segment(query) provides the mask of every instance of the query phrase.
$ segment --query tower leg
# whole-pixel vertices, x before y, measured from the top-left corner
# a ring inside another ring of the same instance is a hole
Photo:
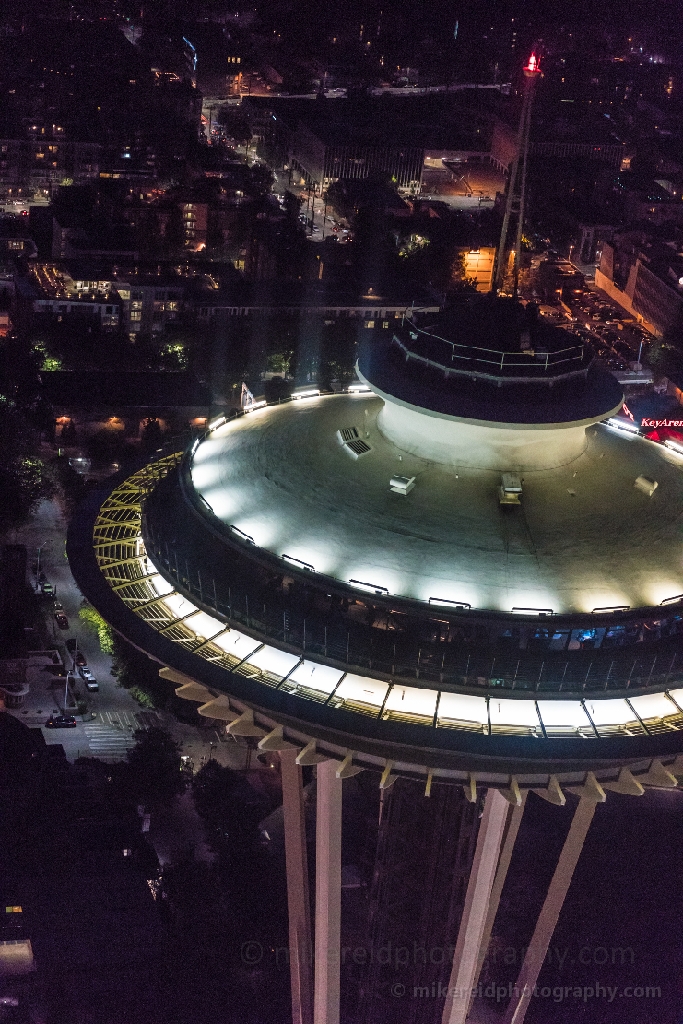
[[[521,823],[526,802],[526,792],[524,792],[521,805],[512,807],[509,812],[507,827],[497,867],[489,904],[487,918],[479,954],[478,969],[474,982],[476,986],[487,953],[494,924],[507,874]]]
[[[315,938],[314,1011],[314,1024],[340,1024],[340,965],[341,887],[342,785],[342,780],[336,776],[338,765],[333,761],[324,761],[317,766]]]
[[[289,952],[293,1024],[312,1024],[313,1016],[311,953],[311,927],[308,870],[306,847],[302,769],[296,762],[297,748],[280,750],[284,819],[289,928]]]
[[[582,797],[577,806],[542,908],[515,987],[515,993],[509,1005],[502,1024],[522,1024],[551,940],[595,811],[596,802]]]
[[[442,1024],[465,1024],[472,990],[479,972],[479,957],[487,919],[496,870],[508,814],[509,804],[498,790],[489,789],[486,795],[466,897],[453,959],[452,969],[442,1016]]]

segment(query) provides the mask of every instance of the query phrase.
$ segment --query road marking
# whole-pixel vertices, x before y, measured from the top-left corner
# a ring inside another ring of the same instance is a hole
[[[115,727],[123,727],[132,728],[136,725],[130,718],[128,712],[123,712],[109,711],[102,715],[104,721],[104,714],[106,714],[107,718],[106,720]]]
[[[127,750],[135,745],[135,741],[131,735],[112,725],[91,723],[83,726],[91,753],[113,756],[117,756],[121,759],[125,758]]]

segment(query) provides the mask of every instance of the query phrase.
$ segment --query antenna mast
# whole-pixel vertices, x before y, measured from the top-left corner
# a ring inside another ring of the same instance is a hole
[[[507,244],[511,218],[516,215],[516,234],[512,251],[513,263],[513,296],[517,297],[522,233],[524,219],[526,175],[531,116],[535,83],[542,74],[540,67],[540,57],[533,52],[523,70],[525,78],[522,110],[518,132],[516,152],[509,179],[507,200],[497,255],[496,272],[494,282],[494,294],[499,293],[504,283],[508,261]]]

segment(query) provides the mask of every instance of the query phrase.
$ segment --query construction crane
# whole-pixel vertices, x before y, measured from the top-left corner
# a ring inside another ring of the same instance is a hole
[[[516,216],[516,229],[514,245],[511,251],[512,261],[512,295],[517,296],[522,233],[524,219],[526,174],[532,108],[535,84],[542,75],[540,64],[540,56],[533,52],[523,70],[525,76],[523,101],[517,140],[516,152],[510,175],[506,205],[497,255],[496,270],[494,281],[494,293],[499,293],[502,289],[509,263],[508,237],[511,219]]]

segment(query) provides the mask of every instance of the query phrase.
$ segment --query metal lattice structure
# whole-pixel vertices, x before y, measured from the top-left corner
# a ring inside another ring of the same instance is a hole
[[[256,676],[266,684],[277,685],[281,678],[242,662],[243,658],[225,651],[215,642],[230,631],[230,626],[206,614],[171,585],[148,559],[142,534],[143,505],[146,498],[166,475],[179,466],[183,452],[173,452],[146,466],[114,488],[100,508],[93,527],[93,548],[98,566],[109,586],[119,599],[148,625],[166,638],[181,645],[188,651],[228,671],[235,671],[244,676]],[[211,631],[200,629],[207,624]]]
[[[496,293],[502,289],[508,268],[508,258],[512,256],[512,294],[516,297],[518,284],[522,234],[525,212],[525,194],[531,115],[535,83],[540,74],[538,59],[533,53],[525,69],[524,94],[515,155],[508,185],[508,195],[498,250],[494,288]],[[507,243],[511,219],[516,219],[515,238],[512,250],[508,252]]]

